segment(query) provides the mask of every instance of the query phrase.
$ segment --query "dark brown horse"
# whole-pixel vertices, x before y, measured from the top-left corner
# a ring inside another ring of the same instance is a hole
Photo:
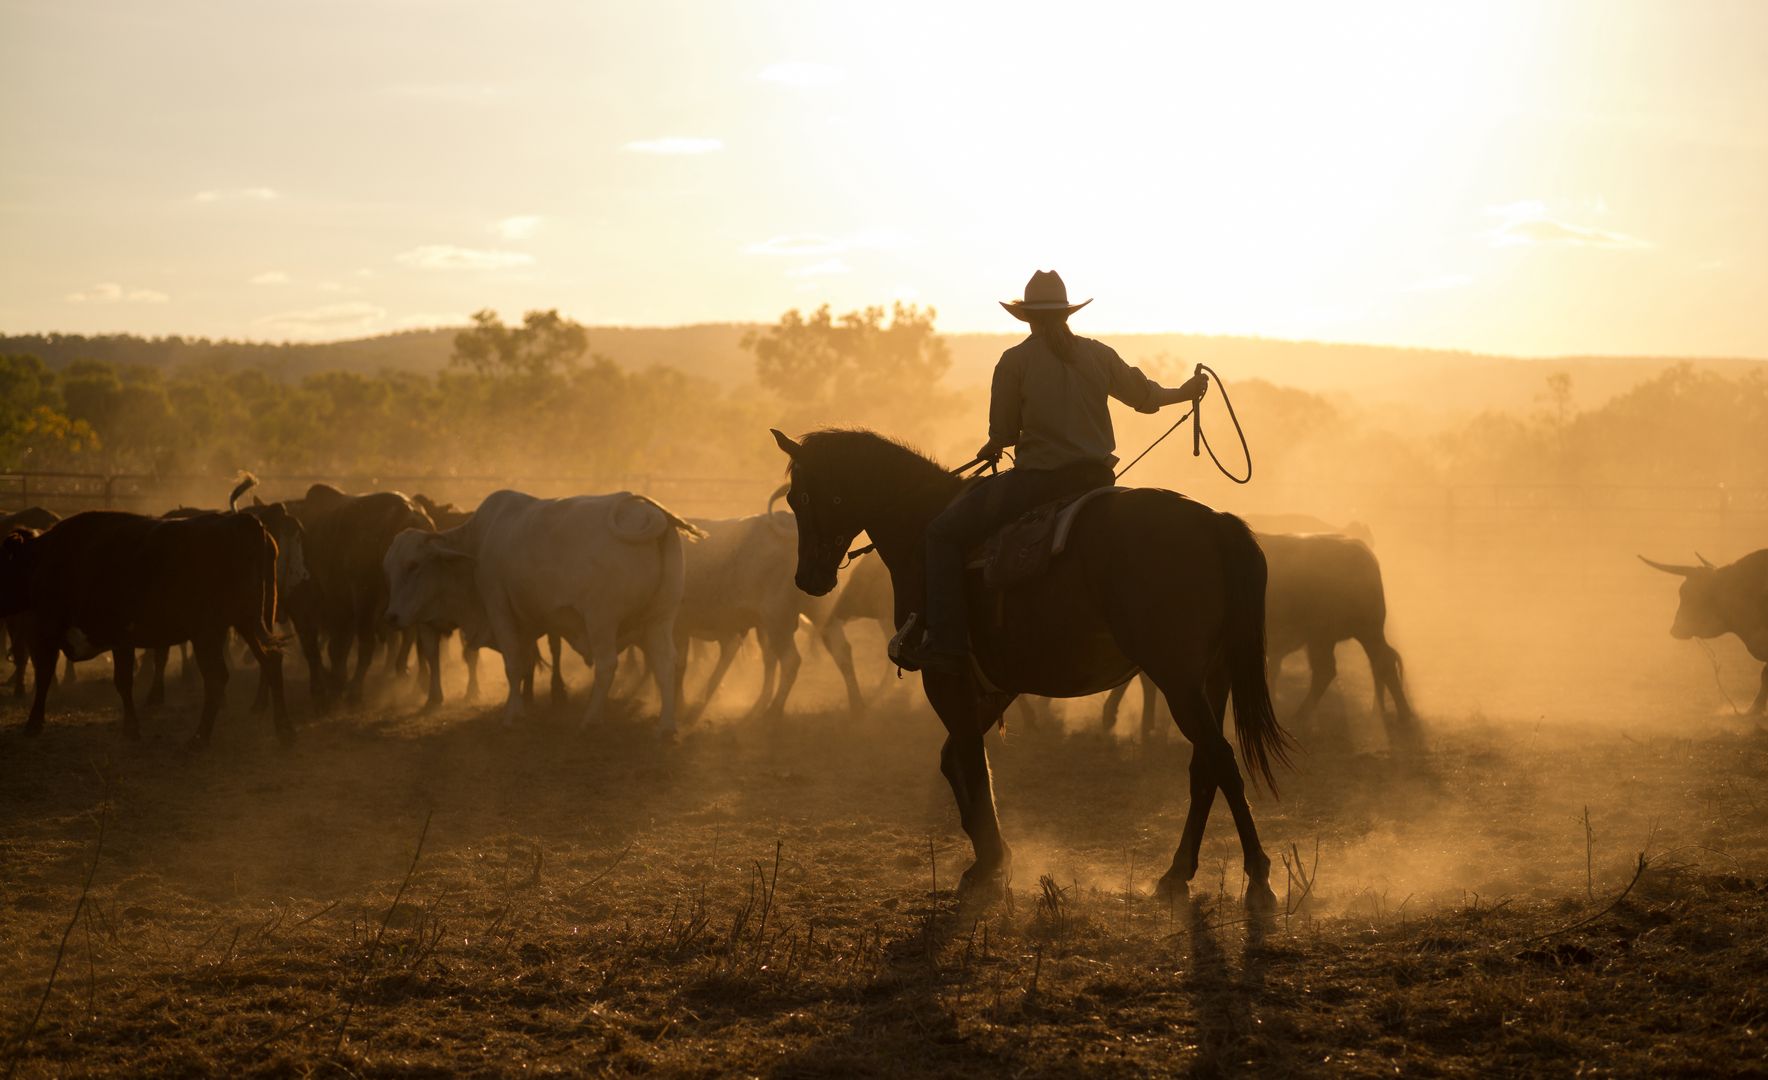
[[[1242,754],[1250,770],[1270,784],[1273,762],[1285,762],[1287,739],[1273,713],[1264,671],[1264,557],[1244,522],[1166,490],[1139,489],[1099,498],[1082,510],[1063,553],[1044,577],[994,594],[985,589],[979,573],[970,574],[971,641],[977,670],[960,676],[924,672],[924,692],[949,733],[940,760],[977,859],[963,874],[962,888],[1001,888],[1010,870],[1010,853],[1000,834],[983,737],[1019,693],[1068,698],[1109,690],[1138,669],[1147,672],[1170,702],[1178,726],[1195,747],[1190,768],[1190,804],[1179,848],[1158,887],[1163,894],[1183,893],[1194,875],[1207,816],[1218,788],[1227,798],[1243,848],[1248,908],[1269,911],[1276,901],[1269,884],[1270,861],[1260,846],[1238,766],[1222,728],[1231,693]],[[964,484],[940,466],[898,443],[866,431],[824,430],[794,441],[776,430],[773,436],[791,458],[789,503],[798,521],[797,586],[814,596],[829,593],[853,538],[865,531],[892,574],[897,626],[922,605],[924,530]]]

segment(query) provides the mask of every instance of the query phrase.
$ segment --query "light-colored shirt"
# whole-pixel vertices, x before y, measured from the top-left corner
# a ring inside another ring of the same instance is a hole
[[[1158,412],[1154,383],[1139,369],[1125,362],[1112,348],[1096,340],[1075,337],[1073,359],[1064,362],[1043,340],[1035,334],[1004,352],[994,371],[989,419],[990,440],[999,446],[1016,446],[1016,467],[1046,470],[1095,461],[1115,466],[1115,439],[1106,398],[1113,397],[1142,413]]]

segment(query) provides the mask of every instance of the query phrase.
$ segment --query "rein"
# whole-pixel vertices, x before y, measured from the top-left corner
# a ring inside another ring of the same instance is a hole
[[[974,469],[974,475],[980,475],[985,472],[992,473],[998,471],[998,460],[982,456],[978,456],[965,464],[947,471],[949,475],[967,479]],[[848,551],[844,560],[837,568],[838,572],[845,569],[859,558],[873,552],[876,547],[875,543]]]
[[[1249,448],[1244,432],[1233,407],[1225,385],[1218,373],[1206,365],[1200,363],[1196,365],[1196,374],[1206,374],[1219,387],[1239,441],[1246,466],[1245,477],[1237,476],[1226,468],[1215,453],[1201,426],[1201,397],[1193,404],[1192,408],[1132,460],[1115,474],[1114,479],[1119,479],[1189,419],[1193,424],[1193,457],[1200,456],[1202,450],[1206,449],[1219,472],[1235,484],[1244,485],[1250,483],[1253,467]]]

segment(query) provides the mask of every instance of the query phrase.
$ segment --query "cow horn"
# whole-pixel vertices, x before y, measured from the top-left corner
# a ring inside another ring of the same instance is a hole
[[[1641,556],[1639,558],[1648,566],[1660,571],[1684,577],[1689,577],[1700,571],[1702,567],[1660,563]]]
[[[1707,559],[1697,551],[1696,554],[1697,559],[1704,568],[1713,569],[1714,565]]]

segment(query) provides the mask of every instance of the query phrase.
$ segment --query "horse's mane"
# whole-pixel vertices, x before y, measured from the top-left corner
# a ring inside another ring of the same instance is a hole
[[[870,475],[880,477],[889,476],[918,481],[941,479],[954,482],[948,470],[920,451],[900,441],[867,429],[828,428],[811,432],[800,438],[804,458],[819,462],[838,462],[844,466],[857,466]]]

